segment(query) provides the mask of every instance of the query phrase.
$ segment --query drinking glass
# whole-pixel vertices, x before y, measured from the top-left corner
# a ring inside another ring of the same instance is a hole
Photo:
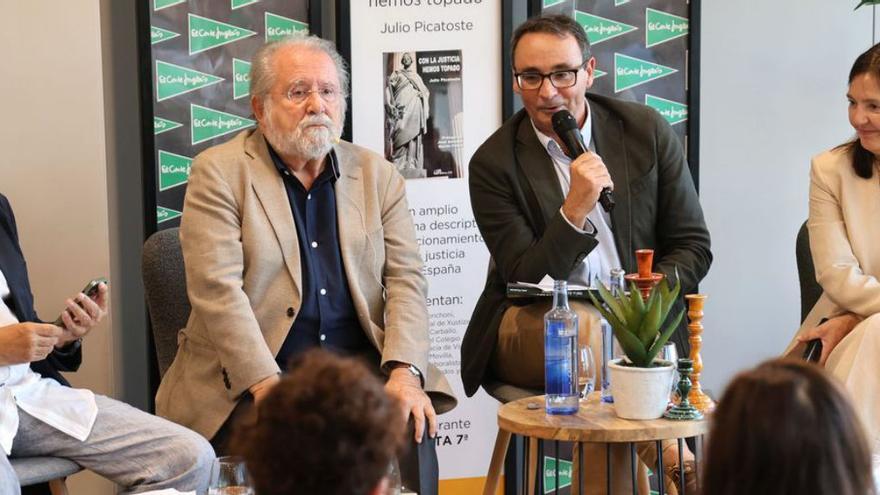
[[[212,465],[210,481],[208,491],[208,495],[254,495],[255,491],[244,461],[240,456],[224,456],[216,459]]]
[[[663,360],[670,361],[673,365],[672,381],[670,385],[670,403],[674,404],[675,400],[677,397],[677,386],[679,379],[679,375],[677,371],[678,354],[675,344],[670,342],[665,344],[660,354],[660,358]]]
[[[398,462],[396,458],[393,458],[389,464],[386,476],[388,483],[387,491],[386,489],[382,495],[400,495],[402,491],[402,486],[401,475]]]
[[[594,391],[595,387],[596,372],[596,368],[591,347],[585,344],[579,347],[579,351],[578,355],[579,359],[578,374],[578,387],[581,399],[586,399],[590,393]]]

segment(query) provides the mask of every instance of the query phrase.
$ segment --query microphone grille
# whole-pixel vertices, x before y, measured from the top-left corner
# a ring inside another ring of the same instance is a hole
[[[577,129],[579,128],[576,120],[568,110],[563,109],[558,111],[552,115],[551,120],[554,131],[558,134],[562,132]]]

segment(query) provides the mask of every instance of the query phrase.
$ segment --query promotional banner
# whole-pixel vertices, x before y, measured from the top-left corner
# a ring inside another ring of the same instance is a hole
[[[150,64],[152,75],[150,79],[151,103],[153,143],[152,156],[145,160],[147,171],[155,175],[156,227],[160,229],[178,226],[183,204],[183,199],[193,157],[204,149],[230,139],[236,133],[256,125],[250,106],[249,91],[250,57],[264,42],[309,29],[309,0],[150,0],[150,59],[142,62]]]
[[[503,88],[501,80],[502,0],[364,0],[350,3],[350,59],[352,74],[351,116],[353,141],[386,156],[407,180],[408,199],[430,288],[428,302],[431,319],[431,361],[445,373],[458,398],[459,407],[439,418],[438,451],[442,494],[481,493],[497,431],[497,402],[483,392],[466,399],[460,377],[460,343],[487,274],[488,254],[473,217],[468,194],[467,163],[478,146],[501,125]]]
[[[692,97],[688,83],[689,72],[698,61],[691,57],[689,39],[691,32],[690,20],[691,2],[679,0],[543,0],[542,9],[543,13],[561,13],[572,16],[584,27],[591,45],[592,54],[597,60],[596,78],[591,92],[639,102],[652,107],[671,124],[688,153],[692,172],[696,172],[696,147],[689,146],[688,139],[696,129],[696,124],[691,129],[689,111]]]

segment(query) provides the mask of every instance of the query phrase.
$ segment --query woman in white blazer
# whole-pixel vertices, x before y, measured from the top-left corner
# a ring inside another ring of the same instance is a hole
[[[823,289],[823,294],[805,320],[789,349],[790,353],[801,353],[807,340],[821,339],[823,347],[819,363],[844,383],[869,435],[869,440],[877,464],[880,451],[880,45],[876,45],[857,58],[849,74],[849,120],[857,135],[853,140],[817,156],[812,160],[808,223],[811,250],[818,282]],[[824,317],[829,321],[819,324]]]

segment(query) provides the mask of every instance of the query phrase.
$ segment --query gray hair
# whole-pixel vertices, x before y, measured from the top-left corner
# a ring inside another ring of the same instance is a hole
[[[349,75],[345,61],[337,51],[333,43],[317,36],[298,33],[265,44],[254,54],[250,71],[250,95],[263,99],[268,95],[275,81],[275,76],[271,64],[273,57],[278,50],[289,47],[314,50],[322,52],[329,56],[336,66],[339,80],[339,86],[343,100],[343,106],[349,91]]]

